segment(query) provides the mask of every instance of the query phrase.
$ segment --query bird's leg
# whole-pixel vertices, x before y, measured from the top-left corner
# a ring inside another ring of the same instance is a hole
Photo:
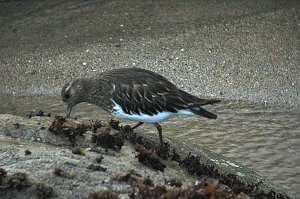
[[[133,130],[143,124],[143,122],[140,122],[135,125],[130,128]]]
[[[157,129],[159,134],[159,146],[157,150],[157,155],[165,159],[166,159],[171,156],[169,156],[169,152],[170,146],[168,142],[165,143],[162,138],[162,129],[160,124],[158,123],[154,123],[154,125]]]
[[[164,143],[162,137],[162,128],[160,124],[156,122],[155,124],[154,122],[154,126],[156,127],[159,134],[159,136],[160,146],[164,146]]]

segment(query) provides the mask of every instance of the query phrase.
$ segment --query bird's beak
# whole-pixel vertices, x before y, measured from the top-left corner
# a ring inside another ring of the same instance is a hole
[[[70,115],[72,110],[72,105],[71,104],[67,104],[66,111],[66,116],[67,118],[71,116]]]

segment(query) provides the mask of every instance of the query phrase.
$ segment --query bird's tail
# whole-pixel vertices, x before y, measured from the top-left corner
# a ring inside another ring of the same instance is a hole
[[[211,119],[216,119],[217,117],[217,115],[206,110],[198,106],[196,107],[190,107],[190,111],[195,114],[198,115]]]
[[[218,116],[200,107],[202,106],[210,104],[213,104],[221,102],[221,100],[217,99],[202,99],[194,96],[184,91],[180,91],[182,92],[181,94],[182,96],[186,96],[186,102],[190,101],[187,103],[189,110],[193,113],[197,115],[198,115],[211,119],[216,119],[217,117]]]
[[[221,102],[221,100],[217,99],[198,99],[198,102],[196,103],[194,103],[194,105],[198,105],[196,104],[203,106],[204,105],[213,104]]]
[[[221,100],[215,99],[199,99],[199,101],[195,103],[191,103],[189,109],[190,107],[191,112],[197,115],[198,115],[211,119],[216,119],[217,117],[217,115],[206,110],[200,107],[204,105],[205,105],[218,103],[222,101]]]

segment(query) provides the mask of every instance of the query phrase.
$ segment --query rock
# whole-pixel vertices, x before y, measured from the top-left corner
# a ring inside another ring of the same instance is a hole
[[[216,195],[216,198],[249,198],[249,196],[256,198],[294,198],[291,194],[248,169],[222,156],[190,144],[171,139],[169,149],[164,155],[164,159],[160,158],[156,145],[157,138],[145,133],[138,133],[122,134],[122,128],[115,128],[119,130],[112,130],[108,124],[94,126],[85,124],[72,119],[65,119],[61,117],[36,117],[26,118],[12,115],[2,114],[0,118],[0,183],[4,182],[7,176],[12,176],[21,173],[26,177],[26,185],[20,189],[13,187],[7,189],[0,185],[0,199],[25,197],[30,198],[50,197],[54,196],[58,198],[74,198],[105,197],[108,193],[117,195],[123,198],[135,197],[140,198],[147,196],[158,196],[171,197],[175,196],[188,197],[195,194],[204,198],[208,198],[212,195]],[[94,134],[117,135],[125,139],[124,143],[117,148],[98,146],[93,140]],[[144,148],[146,153],[160,160],[166,167],[161,171],[139,162],[137,148]],[[84,151],[84,155],[74,154],[74,146]],[[29,150],[31,154],[25,155],[24,150]],[[175,184],[169,181],[177,182]]]

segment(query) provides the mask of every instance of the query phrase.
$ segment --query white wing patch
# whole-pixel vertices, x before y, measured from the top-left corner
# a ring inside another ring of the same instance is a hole
[[[142,113],[139,114],[133,113],[131,115],[124,112],[121,106],[114,101],[112,99],[112,101],[114,104],[111,114],[115,117],[122,119],[125,119],[138,121],[148,123],[154,123],[162,121],[168,118],[173,115],[179,114],[190,115],[195,115],[190,110],[186,109],[180,110],[176,113],[164,111],[165,112],[160,112],[155,115],[149,115]]]

